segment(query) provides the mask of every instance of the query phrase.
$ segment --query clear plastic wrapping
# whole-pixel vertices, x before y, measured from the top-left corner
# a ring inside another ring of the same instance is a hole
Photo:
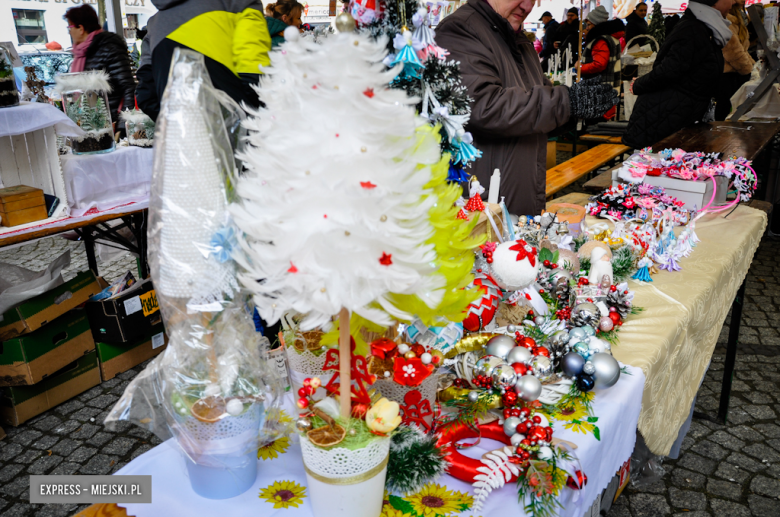
[[[67,116],[81,128],[87,134],[79,137],[71,137],[70,144],[74,154],[94,154],[110,152],[115,149],[114,133],[107,94],[111,89],[107,74],[102,71],[91,71],[68,74],[63,74],[57,77],[57,90],[62,96],[63,108]]]
[[[268,360],[270,342],[255,330],[248,299],[236,289],[235,266],[230,256],[236,233],[225,210],[231,198],[231,182],[236,170],[219,94],[215,94],[200,54],[180,49],[175,53],[157,127],[154,173],[150,198],[148,239],[151,272],[169,340],[168,348],[130,384],[105,422],[128,420],[148,429],[164,440],[173,437],[186,457],[193,488],[201,494],[210,487],[196,486],[196,473],[204,467],[229,470],[234,474],[251,465],[256,468],[257,448],[290,431],[279,423],[283,381]]]

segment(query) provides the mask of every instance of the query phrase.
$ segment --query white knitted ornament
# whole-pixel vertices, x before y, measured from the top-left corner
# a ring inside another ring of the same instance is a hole
[[[518,241],[508,241],[498,245],[492,255],[493,261],[490,265],[491,275],[502,289],[512,291],[521,290],[531,285],[536,279],[540,266],[539,261],[534,248],[529,245],[524,245],[534,251],[526,251],[526,253],[533,253],[534,264],[533,265],[527,256],[518,260],[519,251],[509,249],[518,246]]]

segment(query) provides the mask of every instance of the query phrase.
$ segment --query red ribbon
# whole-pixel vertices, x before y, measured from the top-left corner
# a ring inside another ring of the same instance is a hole
[[[485,438],[495,440],[510,446],[510,439],[504,432],[503,427],[497,420],[484,424],[476,425],[455,421],[442,426],[437,429],[438,437],[437,445],[443,448],[446,453],[446,459],[450,465],[447,470],[448,474],[456,478],[473,484],[475,476],[481,474],[476,469],[484,466],[481,460],[467,457],[458,451],[458,442],[470,438]],[[514,481],[518,478],[513,475],[510,481]]]

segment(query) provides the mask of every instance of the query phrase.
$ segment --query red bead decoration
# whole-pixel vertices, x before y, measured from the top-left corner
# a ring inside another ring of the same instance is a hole
[[[516,392],[512,391],[507,391],[503,396],[503,401],[505,406],[510,406],[514,405],[517,401],[518,396]]]
[[[516,374],[521,376],[526,374],[528,369],[528,368],[525,364],[521,363],[514,363],[511,365],[516,373]]]

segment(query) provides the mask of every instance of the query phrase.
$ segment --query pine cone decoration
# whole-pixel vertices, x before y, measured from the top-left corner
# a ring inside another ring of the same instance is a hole
[[[608,292],[606,302],[609,307],[614,307],[622,319],[624,319],[631,313],[631,301],[626,293],[619,290]]]
[[[587,325],[591,326],[595,328],[599,323],[600,313],[598,309],[594,304],[586,302],[577,305],[572,309],[572,313],[570,321],[573,326],[579,327]]]

